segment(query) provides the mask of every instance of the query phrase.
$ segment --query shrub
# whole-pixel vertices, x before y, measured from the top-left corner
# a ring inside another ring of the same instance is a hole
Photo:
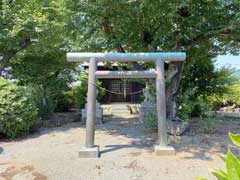
[[[205,114],[206,113],[212,110],[213,106],[203,95],[196,95],[196,88],[192,88],[191,90],[190,88],[183,91],[181,90],[178,96],[178,101],[179,105],[178,110],[178,115],[184,120],[190,120],[191,117],[200,117],[202,118]]]
[[[144,113],[143,117],[143,121],[147,128],[152,128],[150,129],[157,130],[158,128],[158,124],[157,113],[157,109],[155,108],[153,109],[149,109],[149,111]]]
[[[54,109],[55,106],[52,96],[50,96],[48,91],[46,90],[48,89],[43,90],[42,86],[34,86],[33,88],[29,87],[30,92],[31,90],[32,98],[37,108],[38,112],[38,116],[42,118],[48,117],[46,116],[54,111]]]
[[[18,86],[14,83],[11,83],[6,80],[2,78],[0,78],[0,133],[8,137],[12,137],[12,138],[20,136],[25,134],[29,132],[30,128],[35,122],[37,119],[37,110],[33,104],[30,97],[29,93],[27,92],[27,88],[21,87],[22,86]]]
[[[183,91],[180,92],[178,96],[178,104],[179,102],[178,111],[178,115],[184,120],[189,120],[193,111],[194,106],[192,100],[192,98],[194,94],[194,90],[190,89],[187,89],[187,90],[183,92]]]
[[[73,96],[70,90],[69,91],[63,92],[58,94],[58,96],[56,96],[56,106],[54,110],[56,112],[68,112],[69,110],[69,108],[73,107],[73,103],[74,105],[72,98],[73,100]]]
[[[186,61],[187,65],[185,67],[178,96],[177,101],[179,105],[179,110],[178,115],[184,119],[188,119],[192,116],[199,117],[203,116],[207,111],[221,107],[224,102],[231,105],[236,104],[239,99],[239,90],[237,93],[235,86],[238,82],[238,78],[233,76],[235,70],[228,67],[224,67],[220,69],[214,68],[214,61],[204,59],[200,59],[196,62],[195,60],[190,58],[194,62]],[[234,90],[236,93],[233,93]]]

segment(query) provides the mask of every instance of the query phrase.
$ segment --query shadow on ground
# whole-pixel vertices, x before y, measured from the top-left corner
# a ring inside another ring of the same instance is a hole
[[[111,153],[111,152],[129,148],[142,149],[153,151],[153,147],[155,143],[157,138],[157,134],[155,131],[145,128],[143,124],[139,122],[139,118],[136,116],[131,116],[127,117],[108,117],[104,119],[105,123],[100,125],[96,125],[97,132],[103,132],[103,136],[110,137],[108,136],[118,137],[122,136],[128,139],[125,144],[108,144],[104,146],[100,144],[100,146],[104,147],[101,154]],[[186,159],[199,159],[207,161],[211,161],[214,157],[213,155],[225,153],[229,147],[238,153],[240,153],[236,149],[231,143],[226,134],[213,133],[211,134],[194,134],[188,133],[181,137],[173,138],[172,136],[170,142],[176,149],[177,153],[181,158]],[[37,138],[43,135],[50,134],[54,134],[58,132],[71,133],[71,130],[77,128],[85,130],[85,125],[81,124],[81,122],[73,122],[65,125],[61,127],[40,129],[40,131],[35,133],[30,136],[23,138],[16,139],[13,141],[22,141],[33,138]],[[230,127],[226,128],[223,124],[220,125],[225,127],[225,131],[231,131]],[[4,150],[0,148],[0,154]],[[219,129],[217,126],[215,129]],[[237,131],[236,127],[234,131]]]
[[[219,154],[225,154],[228,148],[232,149],[235,153],[235,154],[239,156],[239,151],[230,141],[227,135],[227,132],[239,132],[239,121],[229,123],[229,121],[224,121],[213,126],[213,131],[209,134],[200,133],[197,131],[193,130],[194,132],[187,133],[183,136],[179,137],[175,137],[171,136],[169,140],[171,145],[175,147],[177,154],[181,156],[184,159],[198,159],[206,161],[211,161]],[[106,131],[108,135],[115,136],[124,136],[132,140],[130,143],[122,145],[114,144],[104,146],[106,149],[102,151],[102,154],[111,152],[126,148],[132,148],[153,150],[153,147],[157,139],[157,133],[154,131],[147,128],[142,124],[139,121],[138,117],[130,117],[126,118],[122,117],[112,117],[105,120],[106,123],[97,127],[97,131]]]
[[[1,146],[0,148],[0,153],[1,155],[4,151],[4,150]]]

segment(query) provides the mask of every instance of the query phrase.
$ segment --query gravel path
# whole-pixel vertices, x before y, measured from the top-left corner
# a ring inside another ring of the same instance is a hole
[[[73,123],[58,128],[44,129],[30,137],[14,141],[0,142],[0,180],[33,180],[44,180],[48,179],[57,180],[135,180],[192,180],[199,176],[214,179],[210,171],[216,169],[224,169],[224,163],[219,159],[218,155],[225,153],[227,148],[231,146],[226,136],[212,135],[207,135],[183,136],[179,139],[172,140],[172,145],[176,146],[177,152],[176,156],[168,157],[159,157],[154,155],[152,147],[156,137],[156,133],[143,127],[139,122],[137,117],[129,116],[131,117],[106,119],[106,123],[97,126],[96,137],[96,144],[100,145],[101,154],[101,158],[95,159],[82,159],[78,158],[78,151],[85,139],[85,127],[79,123]]]

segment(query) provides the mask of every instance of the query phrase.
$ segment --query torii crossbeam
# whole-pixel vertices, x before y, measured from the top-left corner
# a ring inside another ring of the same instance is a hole
[[[89,61],[88,87],[87,102],[87,109],[86,132],[86,139],[85,146],[81,148],[79,153],[79,157],[99,157],[99,146],[94,144],[95,129],[96,107],[96,79],[99,78],[156,78],[157,115],[158,119],[158,139],[157,144],[154,148],[157,155],[172,155],[176,153],[173,147],[169,146],[167,141],[166,112],[165,84],[164,73],[164,61],[184,61],[186,58],[186,54],[183,52],[174,52],[152,53],[89,53],[67,53],[67,60],[70,62],[80,62]],[[134,62],[138,62],[155,61],[155,70],[137,71],[97,71],[97,62],[101,61]]]

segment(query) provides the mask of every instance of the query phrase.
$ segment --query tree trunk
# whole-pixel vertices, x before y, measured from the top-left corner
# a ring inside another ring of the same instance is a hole
[[[169,69],[172,69],[169,71],[174,71],[172,70],[173,68],[171,67],[175,66],[177,70],[173,77],[171,77],[170,82],[167,86],[166,89],[166,98],[167,112],[167,116],[168,120],[171,120],[176,119],[177,115],[177,93],[179,89],[181,78],[182,80],[182,75],[184,66],[184,62],[174,62],[169,65]]]

